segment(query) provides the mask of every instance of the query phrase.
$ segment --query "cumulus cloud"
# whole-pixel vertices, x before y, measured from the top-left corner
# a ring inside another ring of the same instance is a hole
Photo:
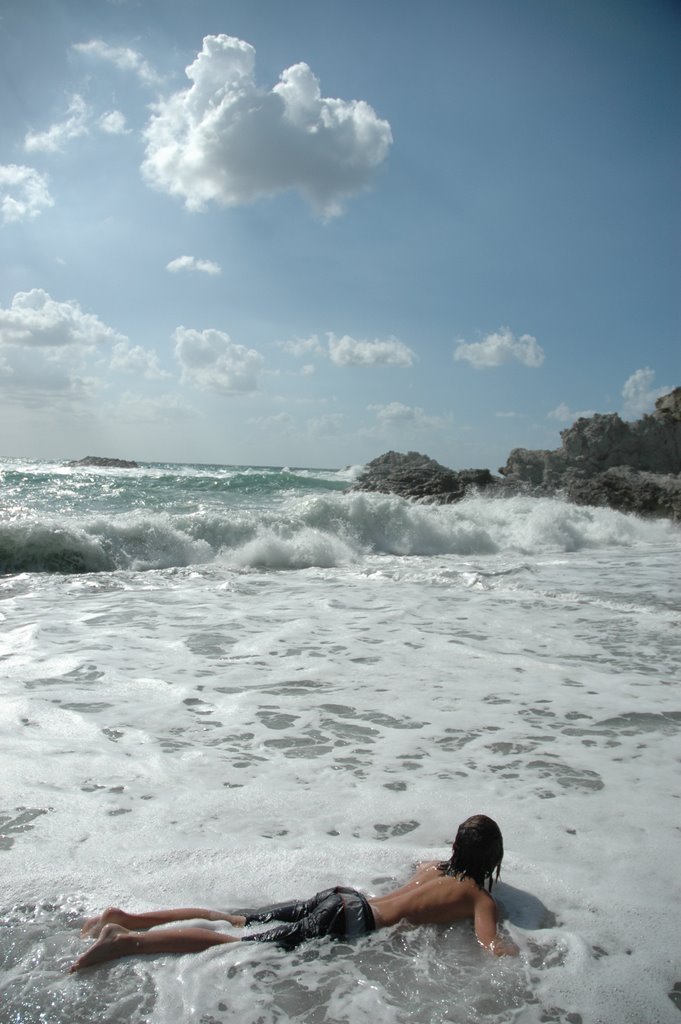
[[[452,417],[427,415],[421,407],[406,405],[400,402],[395,401],[387,404],[374,404],[367,406],[368,410],[374,412],[379,423],[383,426],[392,428],[407,427],[422,429],[427,428],[439,428],[449,425]]]
[[[142,56],[136,51],[130,48],[111,46],[99,39],[94,39],[87,42],[74,44],[72,48],[79,53],[112,63],[118,69],[126,72],[131,71],[145,84],[154,85],[160,82],[160,77]]]
[[[241,205],[291,189],[298,189],[325,218],[341,213],[342,201],[365,188],[374,169],[385,159],[392,141],[389,122],[379,119],[369,103],[322,97],[318,79],[304,62],[283,70],[278,83],[270,91],[255,84],[255,49],[245,41],[225,35],[206,35],[202,50],[185,72],[192,85],[157,103],[146,131],[146,155],[141,169],[149,185],[183,199],[188,209],[201,210],[210,200],[224,206]]]
[[[127,341],[121,341],[114,344],[110,365],[110,369],[131,373],[151,379],[158,379],[170,376],[167,372],[161,369],[157,353],[152,350],[145,349],[141,346],[130,346]]]
[[[623,411],[626,417],[632,419],[639,418],[643,415],[652,411],[656,400],[672,390],[671,386],[654,387],[655,372],[651,368],[647,367],[635,371],[626,381],[622,390],[622,395],[624,400]]]
[[[537,368],[543,363],[545,356],[544,351],[533,336],[526,334],[516,338],[508,327],[502,327],[497,332],[489,334],[480,342],[467,343],[462,340],[458,342],[453,359],[467,361],[476,369],[495,367],[515,360],[528,367]]]
[[[83,312],[79,304],[71,299],[60,303],[43,290],[35,288],[30,291],[16,293],[9,308],[0,307],[0,344],[55,348],[74,346],[87,349],[106,343],[127,342],[126,338],[104,323],[95,315]]]
[[[62,149],[67,142],[87,134],[88,130],[88,120],[90,113],[88,106],[80,95],[75,94],[72,98],[67,111],[67,115],[65,119],[54,124],[44,132],[30,132],[26,134],[24,142],[25,149],[29,152],[33,151],[56,152]]]
[[[364,340],[356,340],[346,335],[338,339],[334,334],[329,334],[328,339],[329,355],[332,363],[337,366],[387,366],[410,367],[416,359],[414,352],[403,343],[394,338],[370,341]]]
[[[222,271],[221,267],[216,263],[210,260],[204,259],[198,259],[192,256],[185,255],[172,260],[166,265],[166,269],[173,274],[184,270],[202,272],[211,275],[220,275]]]
[[[224,394],[245,393],[255,391],[258,385],[258,375],[264,364],[263,356],[255,350],[233,343],[227,334],[214,329],[200,331],[178,327],[174,333],[175,355],[182,369],[182,382],[194,384],[199,390],[211,391]]]
[[[46,178],[34,169],[23,165],[9,164],[0,166],[0,209],[4,223],[34,219],[46,208],[53,206],[54,202],[48,190]]]

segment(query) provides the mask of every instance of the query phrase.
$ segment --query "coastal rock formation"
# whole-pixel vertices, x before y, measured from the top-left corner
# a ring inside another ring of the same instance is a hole
[[[575,476],[569,482],[566,489],[566,496],[576,504],[606,506],[623,511],[646,515],[662,516],[681,521],[681,475],[648,473],[624,467],[613,467],[589,479]]]
[[[681,520],[681,387],[657,400],[655,412],[631,423],[624,421],[615,413],[579,418],[571,427],[561,432],[562,448],[553,451],[514,449],[500,471],[508,486],[543,494],[564,491],[569,499],[581,504],[605,505],[627,511],[668,516]]]
[[[474,469],[454,471],[445,467],[432,458],[413,451],[406,454],[393,451],[389,451],[368,463],[364,468],[363,472],[351,489],[354,490],[393,493],[404,497],[445,504],[460,500],[470,489],[485,489],[495,484],[495,479],[487,469]]]
[[[138,468],[138,463],[133,461],[111,458],[92,456],[88,456],[82,459],[70,461],[66,464],[70,467],[90,467],[113,468],[121,468],[125,469]]]
[[[625,422],[615,413],[580,418],[569,428],[561,432],[562,448],[553,451],[517,449],[512,450],[505,466],[499,470],[509,483],[528,484],[551,491],[566,485],[577,475],[589,478],[615,467],[623,467],[655,474],[677,474],[681,472],[681,387],[656,402],[656,412],[633,422]]]
[[[655,412],[631,423],[624,421],[615,413],[579,418],[571,427],[561,432],[562,447],[555,450],[530,450],[519,448],[512,450],[504,467],[500,468],[501,477],[495,477],[486,469],[454,471],[418,452],[400,453],[391,451],[369,462],[352,490],[385,492],[434,503],[451,503],[459,500],[472,490],[485,490],[500,494],[527,493],[538,495],[564,494],[569,500],[586,505],[603,505],[637,514],[662,516],[681,521],[681,391],[680,387],[656,401]]]

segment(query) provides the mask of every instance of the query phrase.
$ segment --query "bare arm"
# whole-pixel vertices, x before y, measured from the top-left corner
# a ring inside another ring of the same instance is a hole
[[[517,956],[519,952],[518,947],[513,943],[498,936],[498,917],[496,903],[491,897],[481,893],[481,898],[477,900],[475,909],[474,920],[475,933],[479,943],[496,956]]]

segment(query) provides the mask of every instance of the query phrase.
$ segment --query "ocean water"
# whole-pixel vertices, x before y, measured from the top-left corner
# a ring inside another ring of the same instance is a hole
[[[679,959],[681,694],[681,532],[677,526],[547,499],[474,497],[448,508],[414,505],[393,496],[345,493],[355,472],[154,464],[128,471],[0,459],[0,1024],[280,1023],[649,1024],[681,1022],[681,963]],[[200,955],[128,959],[70,976],[66,968],[87,946],[78,936],[81,919],[115,903],[133,910],[178,905],[230,908],[310,894],[329,885],[348,884],[377,895],[404,880],[418,859],[445,857],[459,821],[475,811],[493,815],[504,832],[506,855],[497,892],[506,931],[521,948],[518,959],[496,960],[477,947],[470,925],[381,931],[352,946],[319,940],[287,954],[272,946],[217,947]]]

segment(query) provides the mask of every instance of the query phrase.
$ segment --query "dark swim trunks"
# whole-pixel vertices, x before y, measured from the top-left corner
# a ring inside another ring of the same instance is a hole
[[[309,939],[327,936],[337,939],[349,941],[365,935],[375,930],[375,922],[371,908],[365,896],[352,888],[336,887],[318,893],[310,899],[303,901],[296,901],[269,906],[258,910],[242,910],[233,912],[246,917],[246,925],[279,921],[284,923],[269,930],[241,937],[243,941],[274,942],[290,949]]]

